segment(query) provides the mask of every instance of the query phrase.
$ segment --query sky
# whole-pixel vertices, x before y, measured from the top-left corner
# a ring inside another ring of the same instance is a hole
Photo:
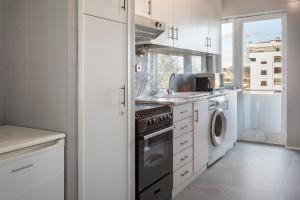
[[[266,41],[277,38],[278,37],[282,38],[282,30],[281,19],[272,19],[270,20],[264,20],[260,21],[248,22],[244,23],[244,34],[243,32],[244,38],[244,52],[246,49],[246,44],[250,42],[255,43]],[[232,35],[232,25],[233,24],[229,23],[227,24],[223,24],[222,29],[222,43],[223,47],[222,50],[222,54],[223,66],[227,67],[232,66],[232,60],[233,60],[232,56],[233,52],[232,43],[233,40]]]

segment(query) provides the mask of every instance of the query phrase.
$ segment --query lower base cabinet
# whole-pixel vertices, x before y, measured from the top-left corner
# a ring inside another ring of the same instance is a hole
[[[174,153],[173,162],[173,195],[176,195],[207,169],[209,157],[210,128],[210,122],[209,99],[204,99],[191,103],[172,107],[176,111],[172,114],[177,116],[174,123],[175,127],[173,135],[173,148]],[[232,142],[232,143],[236,141],[237,123],[236,125],[237,117],[237,93],[235,92],[226,95],[228,101],[228,110],[227,114],[228,122],[229,130],[232,134],[227,134]]]
[[[206,99],[194,103],[194,169],[195,173],[201,170],[205,167],[207,166],[208,158],[208,152],[209,130],[209,108],[208,99]]]
[[[193,172],[193,161],[192,161],[188,163],[179,169],[174,172],[174,178],[173,176],[174,182],[173,186],[175,187],[182,183],[183,182],[191,176],[192,176]]]

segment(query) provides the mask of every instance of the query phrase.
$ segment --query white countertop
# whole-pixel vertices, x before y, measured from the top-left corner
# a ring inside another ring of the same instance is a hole
[[[165,97],[161,98],[157,96],[143,96],[135,98],[136,102],[147,103],[153,103],[173,105],[178,105],[193,102],[198,101],[202,99],[212,98],[215,97],[228,94],[235,92],[239,92],[243,90],[240,89],[226,89],[218,91],[204,93],[200,97],[198,94],[200,93],[195,93],[195,97],[187,98],[181,98],[175,97],[177,98],[172,97],[168,98]]]
[[[5,126],[0,126],[0,154],[2,154],[21,149],[48,142],[59,139],[65,138],[65,134],[61,133],[34,129],[22,127],[12,126],[7,125]]]

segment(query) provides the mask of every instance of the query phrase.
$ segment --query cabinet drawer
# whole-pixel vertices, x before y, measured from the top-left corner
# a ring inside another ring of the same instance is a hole
[[[193,118],[192,117],[176,122],[175,124],[174,122],[175,130],[174,128],[173,138],[176,138],[184,134],[192,131],[193,129]]]
[[[192,160],[193,160],[193,146],[181,152],[174,156],[173,161],[173,165],[174,171],[178,169],[186,164]]]
[[[173,121],[176,122],[189,117],[192,117],[193,112],[193,108],[192,103],[188,103],[190,104],[187,104],[176,106],[173,108]]]
[[[174,139],[173,147],[173,151],[174,155],[193,145],[193,133],[191,132]]]
[[[174,184],[173,182],[174,187],[175,187],[182,183],[183,182],[193,174],[193,161],[191,161],[185,165],[174,172],[173,176],[174,180]]]

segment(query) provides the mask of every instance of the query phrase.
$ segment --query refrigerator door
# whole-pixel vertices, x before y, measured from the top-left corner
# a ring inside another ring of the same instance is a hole
[[[25,149],[6,154],[0,155],[0,199],[7,200],[64,200],[64,139],[50,142]]]

